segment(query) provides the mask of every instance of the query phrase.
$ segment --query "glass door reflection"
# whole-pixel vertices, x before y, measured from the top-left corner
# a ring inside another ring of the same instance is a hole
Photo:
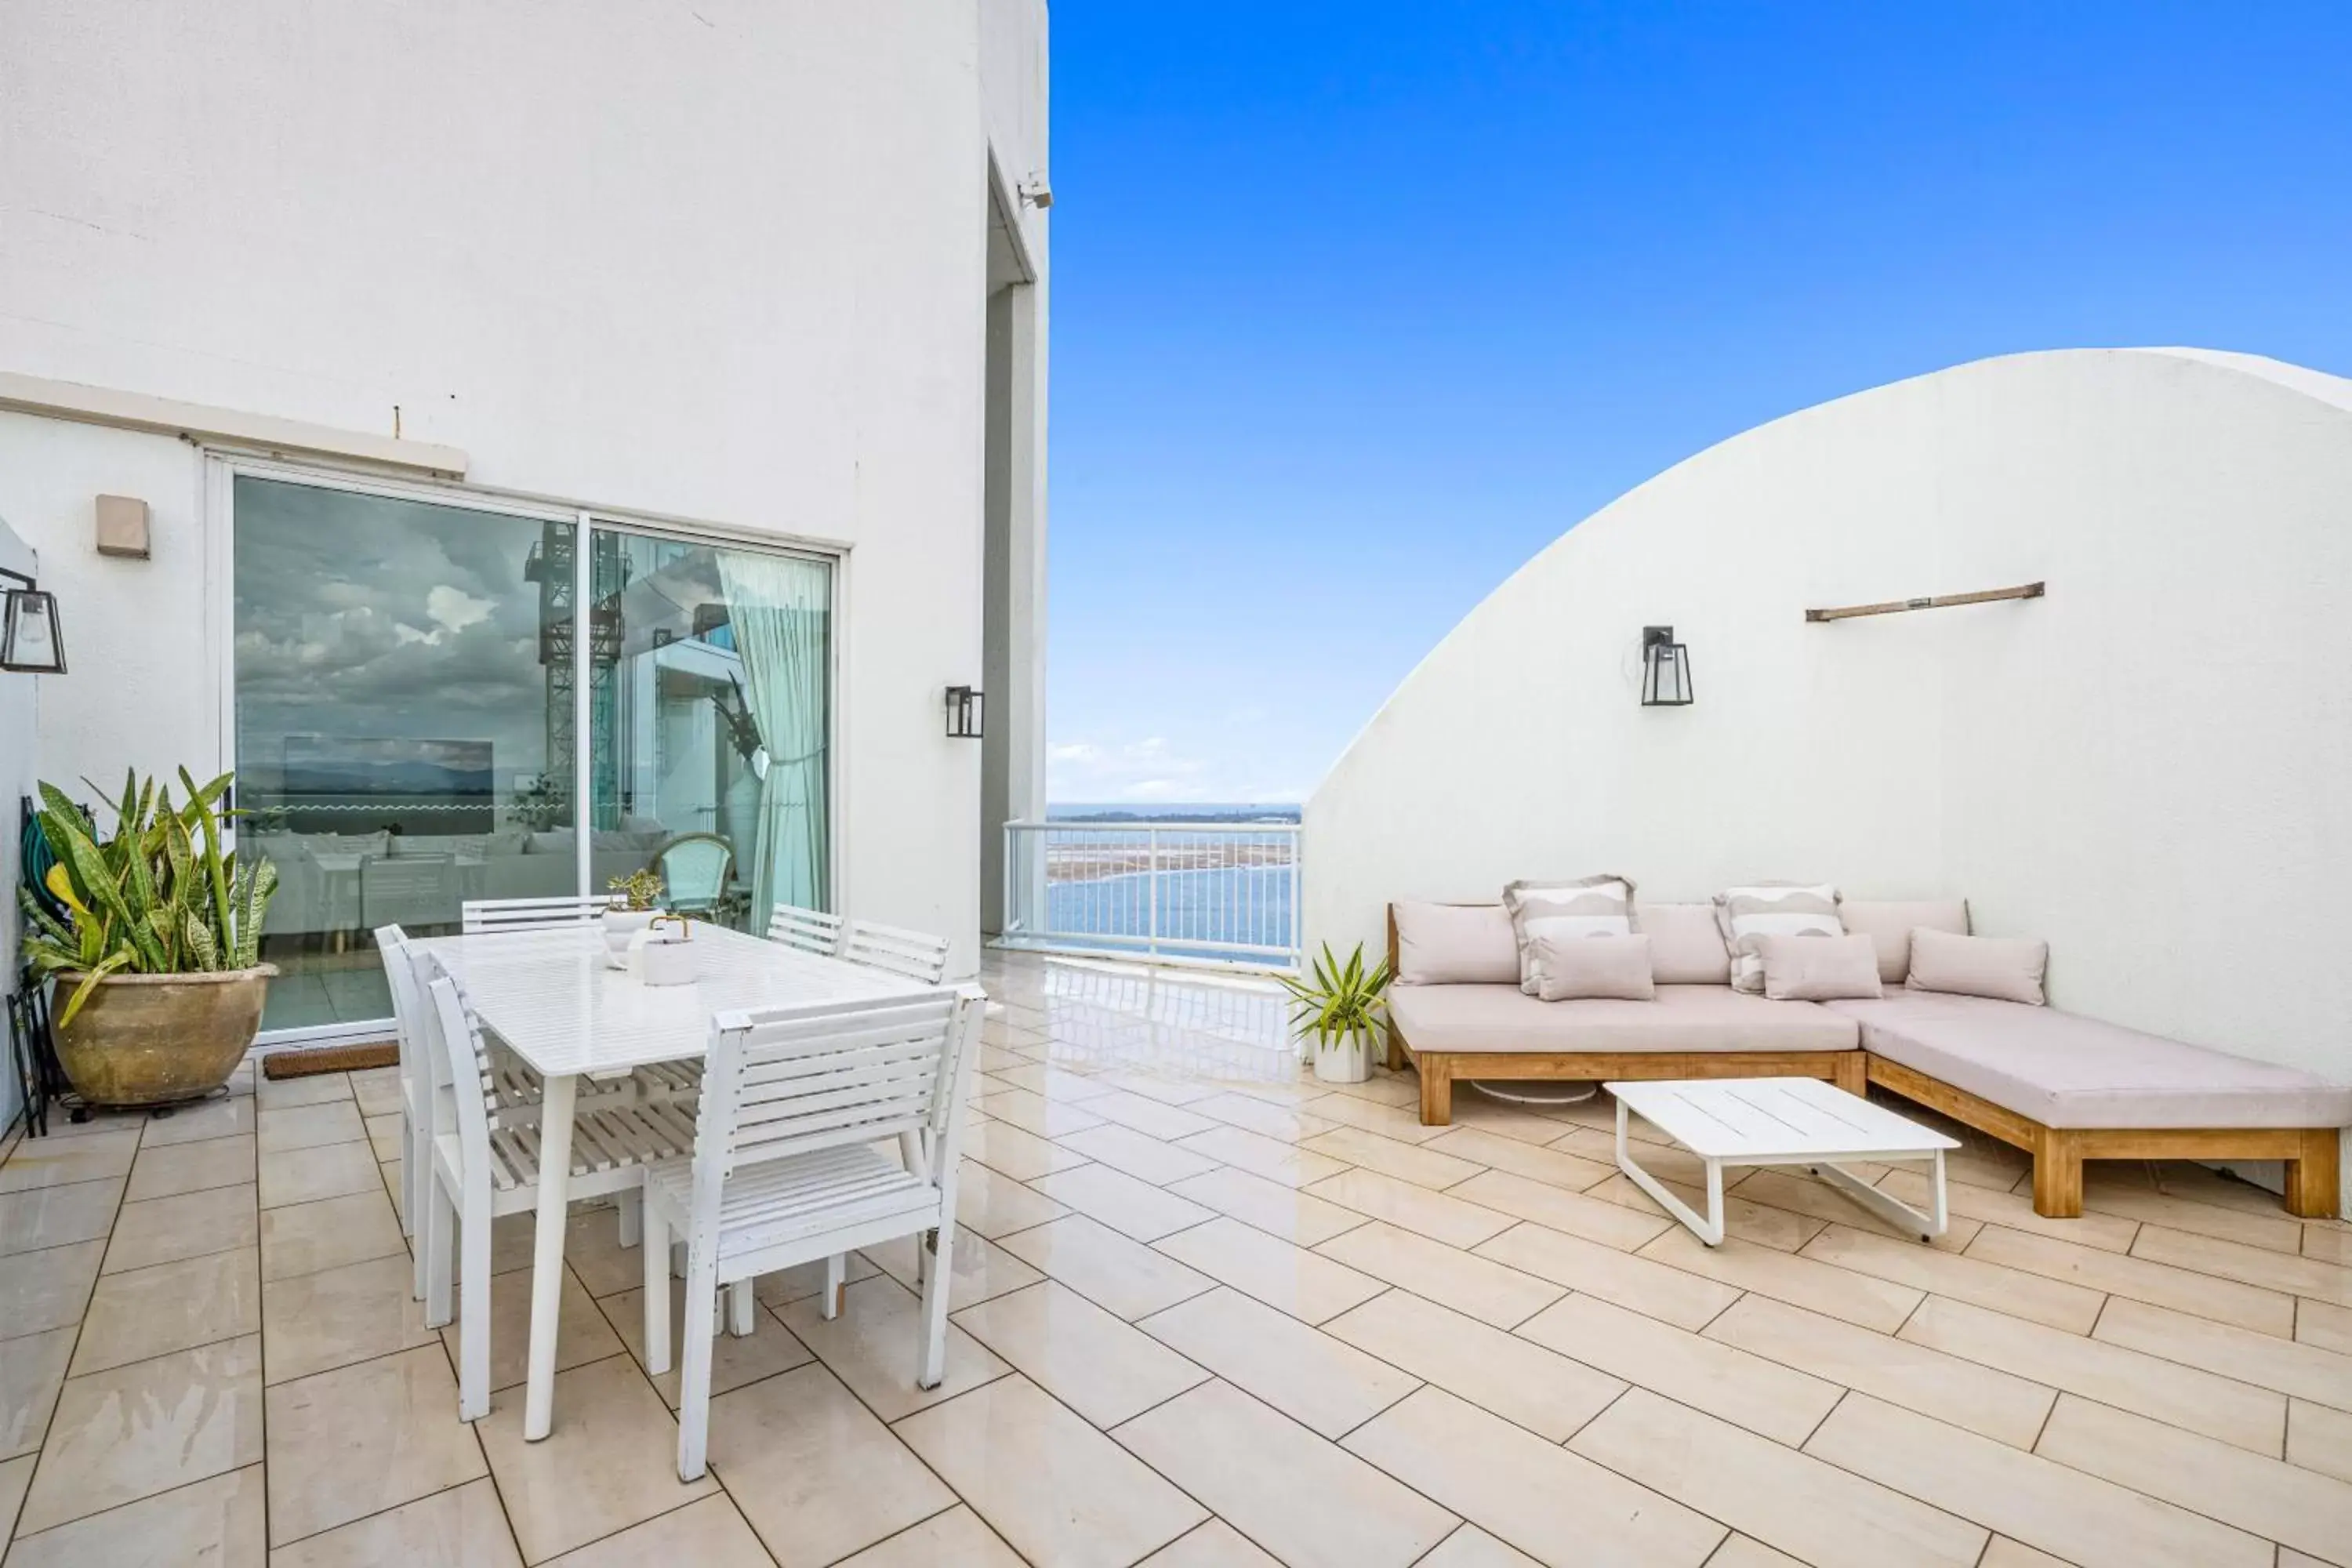
[[[389,1020],[391,1001],[370,930],[394,923],[420,937],[457,931],[463,900],[574,892],[572,713],[572,523],[243,475],[235,480],[233,548],[237,851],[276,863],[280,883],[267,917],[261,955],[281,970],[268,993],[265,1030],[337,1028]]]
[[[667,906],[748,930],[764,930],[773,903],[827,906],[831,573],[828,563],[597,528],[591,552],[595,625],[614,630],[593,663],[590,689],[591,887],[646,867],[663,876]]]

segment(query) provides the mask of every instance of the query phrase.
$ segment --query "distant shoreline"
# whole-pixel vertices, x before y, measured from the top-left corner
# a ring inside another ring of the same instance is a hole
[[[1054,823],[1116,825],[1153,822],[1175,822],[1213,824],[1297,824],[1301,819],[1301,806],[1295,803],[1172,803],[1159,806],[1129,803],[1067,803],[1048,805],[1045,818]]]

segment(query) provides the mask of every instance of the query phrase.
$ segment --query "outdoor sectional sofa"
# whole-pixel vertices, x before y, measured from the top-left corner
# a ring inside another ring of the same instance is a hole
[[[1730,989],[1730,959],[1710,904],[1640,904],[1634,929],[1648,935],[1657,999],[1543,1001],[1519,991],[1517,943],[1502,905],[1391,904],[1390,1067],[1417,1068],[1423,1124],[1446,1125],[1456,1079],[1571,1080],[1801,1076],[1827,1079],[1857,1095],[1874,1083],[2032,1154],[2035,1212],[2053,1218],[2080,1215],[2085,1158],[2284,1160],[2286,1208],[2300,1216],[2334,1216],[2339,1208],[2339,1129],[2352,1121],[2352,1089],[2301,1072],[2029,1004],[1905,989],[1912,929],[1969,931],[1962,901],[1846,902],[1839,906],[1846,929],[1874,937],[1885,998],[1818,1003],[1771,999]]]

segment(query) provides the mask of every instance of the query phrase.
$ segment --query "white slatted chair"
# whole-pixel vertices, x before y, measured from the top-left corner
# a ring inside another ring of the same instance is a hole
[[[466,900],[460,907],[462,932],[470,936],[566,928],[597,923],[602,915],[626,903],[620,894]],[[503,1090],[514,1103],[536,1103],[541,1092],[536,1075],[494,1039],[492,1059]],[[667,1075],[650,1070],[642,1077],[642,1086],[653,1099],[691,1099],[691,1091],[680,1096]],[[582,1084],[580,1100],[583,1106],[627,1098],[626,1087]],[[632,1198],[621,1203],[621,1238],[624,1247],[636,1245],[636,1205]]]
[[[718,1016],[708,1054],[700,1121],[693,1159],[650,1165],[645,1173],[645,1342],[648,1372],[667,1372],[672,1340],[664,1241],[676,1235],[688,1242],[677,1472],[687,1481],[704,1475],[712,1356],[710,1326],[719,1288],[912,1234],[925,1267],[916,1374],[919,1387],[937,1388],[942,1376],[960,1143],[984,997],[974,988]],[[891,1137],[901,1142],[903,1166],[873,1146]]]
[[[490,1226],[495,1217],[536,1207],[540,1146],[535,1123],[511,1124],[495,1100],[486,1044],[455,980],[437,972],[425,988],[426,1019],[422,1032],[433,1064],[434,1089],[426,1201],[417,1245],[426,1267],[425,1321],[430,1328],[446,1324],[452,1318],[453,1284],[464,1285],[459,1351],[459,1418],[474,1421],[489,1412]],[[672,1106],[624,1107],[580,1110],[575,1117],[569,1189],[573,1199],[642,1193],[642,1166],[682,1157],[696,1145],[692,1114]],[[666,1271],[669,1248],[648,1249]]]
[[[928,984],[940,984],[945,972],[950,948],[948,939],[861,920],[848,921],[839,956],[855,963],[900,974]]]
[[[625,903],[621,894],[466,900],[459,907],[463,934],[471,935],[546,929],[596,922],[603,914]]]
[[[390,992],[398,1047],[403,1106],[404,1135],[400,1200],[404,1235],[415,1236],[428,1194],[432,1067],[424,1034],[429,1021],[418,952],[396,923],[374,931]],[[500,1116],[511,1124],[529,1121],[542,1094],[538,1079],[503,1048],[493,1050],[491,1088]],[[414,1248],[412,1294],[423,1300],[427,1286],[425,1250]],[[624,1194],[625,1228],[635,1235],[636,1205],[633,1194]]]
[[[837,956],[856,963],[911,978],[927,984],[941,984],[950,945],[946,939],[867,921],[854,921],[844,927]],[[846,1280],[846,1257],[837,1255],[828,1259],[820,1310],[827,1320],[838,1316]]]
[[[404,931],[395,923],[376,929],[373,933],[385,973],[393,1008],[404,1119],[404,1156],[399,1205],[403,1235],[414,1236],[423,1206],[420,1184],[427,1170],[425,1153],[429,1117],[430,1067],[421,1042],[421,1001]],[[422,1251],[415,1257],[413,1295],[421,1300],[425,1290]]]
[[[769,939],[781,944],[823,956],[836,956],[842,944],[843,917],[780,902],[774,906],[767,933]]]

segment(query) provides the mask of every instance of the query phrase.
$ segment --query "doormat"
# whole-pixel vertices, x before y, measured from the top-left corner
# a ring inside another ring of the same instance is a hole
[[[267,1079],[278,1080],[335,1072],[354,1071],[398,1065],[399,1048],[395,1041],[274,1051],[262,1058],[261,1073]]]

